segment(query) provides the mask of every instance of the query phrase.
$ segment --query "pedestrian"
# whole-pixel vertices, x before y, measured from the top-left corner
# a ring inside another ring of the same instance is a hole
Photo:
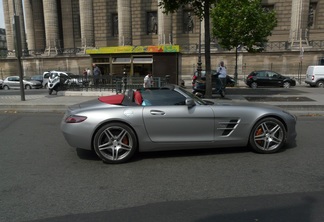
[[[90,76],[91,75],[91,71],[90,68],[87,68],[87,76]]]
[[[227,71],[223,61],[221,61],[219,67],[217,69],[217,74],[219,79],[221,80],[223,89],[227,88],[226,87],[226,83]]]
[[[99,78],[101,77],[101,72],[98,66],[94,63],[93,66],[94,70],[93,68],[93,72],[94,84],[96,86],[98,86],[99,82]]]
[[[87,80],[87,75],[88,75],[86,67],[83,72],[83,79]]]
[[[154,81],[153,83],[153,78],[152,73],[149,73],[145,76],[143,86],[145,88],[149,88],[153,87]]]

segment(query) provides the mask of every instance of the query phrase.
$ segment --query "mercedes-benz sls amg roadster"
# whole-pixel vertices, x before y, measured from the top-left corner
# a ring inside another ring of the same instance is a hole
[[[69,107],[64,116],[61,123],[61,129],[66,140],[70,146],[81,149],[92,150],[106,163],[122,163],[128,161],[137,151],[142,152],[168,150],[236,147],[250,147],[255,152],[267,154],[277,152],[288,144],[294,142],[297,135],[295,128],[297,120],[295,116],[277,107],[259,104],[230,102],[225,101],[215,102],[203,100],[177,85],[171,85],[160,88],[129,90],[124,94],[105,96]]]

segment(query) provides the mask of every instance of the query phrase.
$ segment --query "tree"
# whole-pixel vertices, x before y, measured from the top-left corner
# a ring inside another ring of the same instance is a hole
[[[243,48],[249,52],[260,52],[264,50],[264,47],[268,40],[268,36],[270,36],[273,29],[277,25],[277,21],[275,12],[264,9],[261,5],[261,0],[218,0],[216,7],[212,9],[211,15],[212,23],[213,23],[212,30],[213,35],[218,39],[220,45],[226,49],[231,50],[235,48],[236,55],[235,68],[235,79],[237,82],[237,65],[238,49]]]
[[[216,3],[217,0],[160,0],[159,5],[160,8],[161,6],[164,10],[164,13],[173,13],[177,11],[179,9],[185,6],[189,5],[193,9],[194,13],[200,20],[204,19],[205,37],[205,59],[206,81],[206,91],[205,96],[210,98],[212,95],[211,72],[211,68],[210,45],[210,10],[212,5]]]

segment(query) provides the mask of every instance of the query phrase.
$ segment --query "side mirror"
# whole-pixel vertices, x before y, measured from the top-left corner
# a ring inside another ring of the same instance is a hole
[[[196,105],[195,104],[195,103],[193,99],[186,99],[186,101],[185,102],[188,107],[191,108]]]

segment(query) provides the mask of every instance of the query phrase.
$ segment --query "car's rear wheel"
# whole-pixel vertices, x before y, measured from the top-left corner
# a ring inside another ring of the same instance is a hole
[[[288,82],[284,82],[283,87],[286,88],[290,88],[290,83]]]
[[[255,82],[254,82],[252,83],[251,84],[251,88],[256,89],[258,86],[259,85]]]
[[[324,81],[318,81],[316,84],[317,87],[319,87],[323,88],[324,86]]]
[[[99,128],[94,137],[93,145],[95,151],[100,158],[106,163],[122,163],[128,161],[134,154],[137,148],[137,139],[135,134],[133,130],[128,126],[122,123],[108,123]]]
[[[256,123],[251,132],[249,140],[251,146],[256,152],[261,153],[266,153],[264,154],[277,152],[278,150],[282,148],[285,142],[286,135],[286,131],[284,126],[282,122],[275,118],[269,117],[270,118],[265,118]]]
[[[9,88],[6,84],[5,86],[3,86],[4,91],[5,90],[9,90]]]

